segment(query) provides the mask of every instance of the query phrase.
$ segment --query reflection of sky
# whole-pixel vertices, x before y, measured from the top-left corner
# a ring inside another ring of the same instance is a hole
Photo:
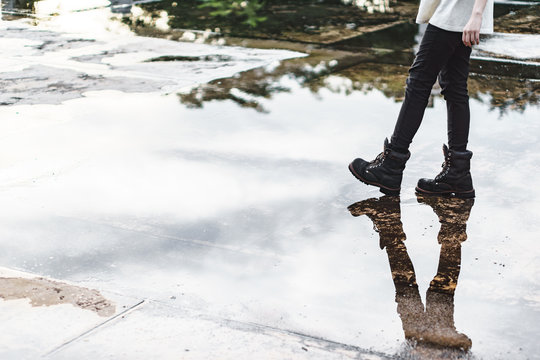
[[[397,351],[404,338],[394,301],[394,292],[386,257],[368,219],[351,218],[346,206],[379,193],[355,181],[346,170],[347,161],[360,154],[375,155],[391,130],[400,105],[376,91],[368,93],[354,92],[348,97],[322,89],[317,98],[291,80],[291,93],[276,94],[272,100],[263,100],[269,114],[242,109],[232,102],[212,102],[197,110],[184,109],[175,96],[100,92],[56,106],[19,106],[0,109],[2,122],[2,200],[3,265],[135,295],[166,300],[173,295],[179,297],[174,304],[238,319],[268,324],[391,353]],[[536,277],[539,190],[519,184],[519,178],[537,172],[539,162],[536,153],[538,107],[500,117],[481,103],[472,100],[471,148],[474,152],[473,173],[478,198],[468,223],[468,239],[463,245],[462,269],[456,294],[455,327],[473,339],[473,353],[491,359],[509,351],[514,359],[538,351],[536,343],[540,286]],[[440,146],[445,140],[445,105],[437,98],[416,138],[405,175],[402,208],[406,242],[423,295],[436,270],[439,248],[436,239],[439,224],[430,207],[417,205],[413,190],[417,177],[437,174],[442,158]]]

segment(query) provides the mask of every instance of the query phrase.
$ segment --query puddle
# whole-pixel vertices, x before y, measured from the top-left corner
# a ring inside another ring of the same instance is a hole
[[[103,297],[98,291],[67,284],[42,278],[10,278],[0,277],[0,298],[5,300],[28,299],[33,307],[47,306],[51,306],[63,304],[69,304],[82,309],[92,311],[103,317],[109,317],[115,314],[116,310],[116,305]]]
[[[347,208],[351,203],[374,197],[377,191],[354,180],[345,167],[350,159],[368,152],[376,154],[399,112],[399,90],[384,78],[350,91],[352,82],[345,76],[327,75],[303,83],[282,68],[279,84],[286,89],[265,94],[262,84],[256,99],[263,112],[241,107],[234,100],[204,101],[202,108],[186,108],[175,95],[99,93],[53,106],[3,107],[4,120],[21,113],[20,121],[1,123],[7,136],[2,143],[6,167],[3,173],[5,186],[0,198],[9,207],[0,218],[0,228],[5,237],[0,263],[75,282],[90,278],[106,289],[240,321],[254,323],[373,350],[395,357],[440,358],[501,358],[524,359],[540,350],[536,341],[539,317],[537,267],[538,191],[508,177],[534,172],[537,168],[538,106],[529,104],[520,112],[510,108],[501,115],[485,95],[471,100],[474,179],[478,197],[468,219],[467,203],[446,209],[443,204],[419,203],[413,192],[418,178],[436,174],[443,159],[440,146],[445,140],[445,101],[435,95],[413,147],[400,201],[400,218],[386,207],[373,214],[388,213],[388,231],[373,232],[373,222],[364,214],[353,218]],[[394,253],[379,247],[383,233],[386,240],[408,238]],[[231,94],[248,100],[247,90],[236,89]],[[400,286],[415,277],[418,288]],[[389,256],[397,258],[396,271],[389,267]],[[313,93],[319,78],[327,83]],[[50,121],[64,121],[69,116],[69,126]],[[375,68],[369,79],[384,71]],[[71,168],[57,160],[78,164]],[[402,259],[410,258],[414,271]]]

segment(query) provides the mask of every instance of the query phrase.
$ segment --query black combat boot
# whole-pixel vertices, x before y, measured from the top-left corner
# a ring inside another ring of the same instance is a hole
[[[475,198],[475,191],[473,187],[470,171],[470,162],[472,155],[472,151],[459,151],[449,150],[447,146],[443,144],[443,150],[445,161],[442,166],[442,171],[433,179],[427,179],[423,178],[419,180],[416,189],[417,192],[428,195],[453,195],[460,198]]]
[[[381,192],[388,195],[399,195],[402,180],[402,176],[406,163],[410,156],[410,152],[402,153],[392,150],[387,138],[385,139],[383,152],[378,155],[373,161],[369,162],[362,159],[358,158],[349,164],[349,169],[354,176],[359,180],[369,185],[373,185],[379,187]]]

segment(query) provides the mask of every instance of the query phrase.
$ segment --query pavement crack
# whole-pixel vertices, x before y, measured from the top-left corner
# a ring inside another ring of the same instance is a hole
[[[73,338],[65,342],[46,353],[42,355],[43,359],[60,351],[64,348],[78,340],[90,334],[100,328],[113,321],[117,319],[122,318],[129,313],[139,308],[146,303],[146,300],[141,300],[141,301],[112,317],[80,334]]]

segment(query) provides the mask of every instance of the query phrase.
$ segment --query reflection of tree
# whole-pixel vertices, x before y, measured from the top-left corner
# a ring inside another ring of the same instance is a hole
[[[482,101],[485,100],[489,101],[491,109],[498,109],[502,115],[509,111],[524,111],[528,106],[540,104],[540,82],[530,80],[495,76],[479,75],[472,75],[469,81],[469,93],[471,97]]]
[[[514,9],[509,13],[495,20],[495,31],[498,32],[521,33],[530,34],[538,34],[540,31],[540,12],[539,5],[533,5],[535,6],[521,7],[521,9]]]
[[[408,67],[401,65],[396,65],[373,62],[377,55],[372,55],[356,60],[357,65],[349,66],[346,62],[338,61],[336,66],[330,66],[331,62],[328,57],[320,64],[316,63],[321,59],[313,58],[298,59],[285,61],[275,68],[270,70],[262,68],[244,72],[235,77],[217,80],[194,88],[188,93],[179,95],[181,102],[191,107],[202,107],[204,102],[214,100],[231,100],[237,102],[240,106],[253,108],[259,111],[265,111],[260,103],[261,98],[269,99],[275,93],[290,91],[287,86],[282,85],[284,79],[294,78],[302,87],[310,89],[315,95],[323,88],[333,92],[348,95],[358,91],[366,93],[377,89],[387,97],[399,101],[403,98]],[[536,105],[540,103],[540,83],[529,80],[502,77],[490,75],[478,75],[472,74],[469,80],[469,94],[472,98],[489,103],[491,109],[497,109],[502,113],[510,111],[524,111],[528,105]],[[239,97],[237,90],[246,95]],[[337,80],[340,86],[334,86]]]
[[[236,77],[214,80],[209,83],[197,86],[188,93],[179,94],[180,101],[190,107],[202,107],[205,102],[215,100],[231,100],[243,107],[253,108],[258,111],[265,112],[265,110],[260,103],[260,99],[266,99],[271,98],[274,93],[288,92],[291,89],[281,84],[284,77],[294,77],[298,82],[304,86],[310,82],[308,81],[318,75],[313,67],[289,66],[282,64],[275,69],[269,70],[262,68],[249,71],[242,73],[240,77]],[[311,90],[316,92],[316,88]]]
[[[287,32],[316,33],[326,31],[328,27],[339,26],[344,28],[348,25],[354,27],[377,24],[389,23],[405,17],[400,11],[387,12],[388,5],[386,0],[377,0],[366,2],[365,6],[356,7],[347,5],[341,0],[266,0],[262,8],[257,11],[257,16],[267,18],[254,28],[244,23],[245,17],[239,16],[233,11],[226,16],[212,16],[212,10],[208,8],[200,8],[201,0],[164,0],[157,3],[153,3],[141,5],[146,17],[159,17],[159,12],[166,11],[169,17],[169,25],[174,29],[195,29],[200,30],[220,28],[222,32],[232,35],[240,35],[244,36],[253,35],[266,38]],[[145,27],[144,21],[135,18],[125,20],[135,27]],[[371,14],[366,14],[366,9],[372,9],[377,11]]]
[[[351,63],[356,63],[361,59],[367,60],[372,59],[374,55],[369,53],[352,56],[342,56],[339,61],[333,61],[327,51],[314,52],[310,57],[284,61],[274,68],[259,68],[244,72],[234,77],[215,80],[195,87],[190,92],[179,94],[180,101],[190,107],[202,107],[205,102],[215,100],[231,100],[244,107],[254,108],[258,111],[265,111],[260,103],[260,99],[270,99],[274,93],[290,92],[290,88],[284,84],[286,79],[292,78],[302,86],[308,88],[315,94],[322,88],[328,88],[322,79],[331,72],[349,67]]]
[[[341,0],[347,4],[351,4],[366,10],[370,13],[377,11],[383,13],[391,11],[390,0]]]
[[[33,9],[34,3],[38,0],[2,0],[2,9],[10,10],[15,9],[22,9],[29,10]]]
[[[404,242],[406,238],[401,221],[400,197],[384,196],[361,201],[348,207],[353,216],[365,215],[373,222],[375,230],[379,233],[381,249],[386,249],[396,294],[397,311],[401,319],[405,337],[414,347],[425,346],[446,349],[468,350],[472,344],[471,340],[465,335],[456,331],[454,323],[454,295],[460,270],[461,258],[461,243],[466,240],[466,223],[475,200],[466,199],[431,197],[418,197],[418,202],[430,205],[438,217],[441,225],[437,240],[441,245],[438,270],[427,291],[425,309],[421,299],[416,281],[414,268]]]
[[[34,3],[40,0],[2,0],[2,20],[10,20],[18,18],[34,11]]]

